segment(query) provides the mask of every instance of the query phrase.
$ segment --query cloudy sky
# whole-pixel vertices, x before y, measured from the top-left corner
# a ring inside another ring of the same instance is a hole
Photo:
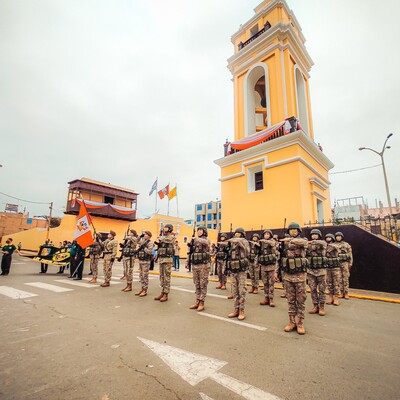
[[[66,200],[68,181],[85,177],[133,189],[139,193],[138,217],[148,216],[154,212],[154,198],[147,195],[157,176],[160,186],[178,184],[180,217],[193,218],[195,203],[213,200],[220,197],[219,168],[212,162],[223,155],[223,142],[233,139],[233,88],[226,60],[234,53],[230,38],[252,15],[259,0],[0,0],[0,119],[1,147],[0,192],[23,199],[40,202],[54,202],[56,215],[61,216]],[[307,41],[306,46],[315,64],[311,71],[311,95],[315,138],[335,165],[334,173],[380,164],[380,157],[370,152],[359,152],[358,147],[365,146],[380,150],[387,135],[394,133],[388,144],[392,146],[385,154],[391,196],[400,199],[400,164],[396,155],[400,147],[399,113],[400,109],[399,25],[400,2],[393,0],[375,1],[367,0],[287,0],[300,23]],[[377,198],[386,203],[382,170],[378,167],[350,173],[331,175],[331,200],[362,195],[373,208]],[[48,207],[15,200],[0,194],[0,210],[7,203],[17,203],[34,215],[47,214]],[[166,200],[157,202],[160,213],[167,213],[167,204]],[[176,215],[176,203],[173,199],[170,205],[170,215]]]

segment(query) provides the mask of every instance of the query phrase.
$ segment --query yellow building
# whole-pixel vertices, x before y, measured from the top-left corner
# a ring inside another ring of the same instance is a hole
[[[234,90],[234,142],[226,143],[224,157],[215,161],[221,169],[222,231],[228,231],[231,223],[235,227],[241,226],[247,230],[254,229],[283,227],[284,219],[301,223],[328,221],[331,217],[328,171],[334,166],[314,141],[309,86],[309,73],[313,62],[304,45],[305,41],[298,21],[284,0],[266,0],[255,8],[255,15],[240,27],[239,31],[232,36],[234,54],[228,61],[228,66],[233,76]]]

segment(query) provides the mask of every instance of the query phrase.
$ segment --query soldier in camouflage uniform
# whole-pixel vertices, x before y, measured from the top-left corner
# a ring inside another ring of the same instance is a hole
[[[336,243],[339,249],[339,258],[341,270],[340,293],[339,297],[344,297],[345,299],[349,299],[349,293],[348,295],[349,287],[349,280],[350,272],[353,262],[352,249],[349,243],[344,241],[344,236],[342,232],[336,232],[335,235]]]
[[[278,244],[273,237],[272,231],[268,230],[264,230],[262,238],[260,241],[260,250],[258,258],[259,263],[261,271],[261,276],[264,286],[264,294],[265,298],[260,303],[260,305],[268,305],[271,307],[275,307],[275,304],[273,300],[274,296],[274,285],[277,278],[276,274],[277,272],[277,248]]]
[[[290,332],[296,329],[298,334],[305,334],[305,330],[303,322],[305,314],[307,262],[306,253],[308,244],[308,240],[300,237],[301,229],[299,223],[292,222],[288,227],[289,238],[280,239],[280,241],[287,244],[286,256],[282,258],[282,269],[287,297],[289,311],[288,311],[290,322],[284,329],[285,332]],[[297,314],[298,320],[295,319]]]
[[[89,254],[90,256],[90,271],[91,269],[93,275],[91,281],[90,279],[89,283],[97,283],[98,269],[98,264],[101,254],[103,250],[103,243],[101,239],[101,235],[100,234],[96,234],[96,238],[93,244],[90,248]]]
[[[325,316],[325,302],[326,296],[325,292],[326,288],[326,249],[327,245],[324,239],[322,241],[322,232],[318,229],[311,229],[311,239],[308,243],[307,255],[308,259],[307,278],[311,293],[311,296],[314,307],[308,312],[311,314],[318,314],[321,316]]]
[[[229,270],[231,274],[231,279],[233,283],[232,287],[234,300],[234,311],[227,316],[231,319],[236,317],[240,320],[246,319],[244,311],[245,307],[246,289],[246,284],[247,272],[249,263],[248,259],[250,252],[250,247],[248,242],[245,237],[245,232],[243,228],[237,228],[235,231],[235,236],[227,241],[230,243],[227,264],[227,270]]]
[[[149,284],[149,271],[152,254],[153,248],[153,243],[151,240],[152,234],[149,230],[144,232],[144,237],[140,239],[139,244],[139,248],[137,254],[139,261],[139,278],[141,286],[141,290],[134,295],[141,297],[146,297]]]
[[[226,233],[222,233],[220,238],[220,242],[217,242],[216,255],[216,259],[217,273],[219,281],[219,283],[216,287],[216,289],[226,290],[226,284],[227,278],[225,274],[225,261],[226,255],[225,251],[228,245],[228,244],[227,240],[228,236]]]
[[[157,254],[159,263],[160,283],[162,290],[160,295],[155,297],[154,300],[158,300],[162,302],[168,301],[168,295],[170,290],[171,270],[173,265],[174,247],[175,236],[173,233],[173,226],[170,224],[165,224],[163,231],[164,235],[158,237],[158,242],[156,243],[158,246]]]
[[[136,230],[131,229],[128,234],[125,238],[123,243],[121,247],[122,254],[118,261],[121,261],[121,256],[123,261],[124,275],[126,277],[127,283],[126,287],[121,290],[124,292],[128,292],[132,291],[134,261],[134,259],[136,252],[138,237]]]
[[[203,311],[205,308],[204,304],[207,292],[208,281],[208,277],[210,269],[210,241],[207,236],[208,236],[207,228],[203,226],[199,226],[197,229],[197,237],[192,239],[193,248],[190,255],[191,259],[193,277],[193,281],[195,285],[196,301],[193,305],[190,306],[190,309],[197,309],[197,311]]]
[[[115,260],[117,253],[118,246],[118,242],[115,238],[116,234],[113,230],[110,230],[108,237],[104,242],[103,252],[104,256],[103,266],[104,282],[99,286],[104,287],[109,287],[112,275],[112,266]]]
[[[250,250],[249,259],[249,270],[248,270],[250,277],[252,287],[249,291],[249,293],[258,294],[259,278],[260,273],[260,269],[258,261],[258,256],[260,248],[260,242],[259,244],[260,236],[256,233],[252,235],[251,241],[249,241]]]
[[[339,304],[338,297],[339,299],[339,285],[341,277],[340,262],[338,256],[339,252],[339,248],[335,242],[335,238],[333,234],[328,234],[325,236],[325,240],[327,243],[326,253],[327,261],[327,283],[329,296],[329,300],[325,304],[338,306]]]

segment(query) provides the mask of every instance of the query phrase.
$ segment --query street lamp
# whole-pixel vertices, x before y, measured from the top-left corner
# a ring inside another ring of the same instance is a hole
[[[387,137],[385,141],[382,149],[381,152],[379,152],[373,149],[366,147],[360,147],[359,150],[369,150],[377,154],[381,157],[381,159],[383,170],[385,184],[387,197],[389,208],[390,218],[392,215],[392,210],[390,197],[388,184],[385,166],[384,159],[383,155],[386,149],[390,149],[392,147],[386,145],[387,142],[390,137],[394,135],[391,132]]]

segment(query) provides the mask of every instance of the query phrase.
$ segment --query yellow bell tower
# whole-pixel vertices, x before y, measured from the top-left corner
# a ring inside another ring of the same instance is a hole
[[[298,21],[284,0],[265,0],[255,8],[255,15],[232,36],[234,54],[228,61],[228,66],[233,76],[234,90],[234,141],[225,143],[224,157],[214,162],[221,167],[222,231],[227,231],[231,223],[235,227],[241,226],[247,230],[253,229],[282,227],[284,219],[303,223],[329,221],[331,217],[328,171],[334,166],[314,141],[309,88],[309,72],[313,63],[304,45],[305,41]]]

